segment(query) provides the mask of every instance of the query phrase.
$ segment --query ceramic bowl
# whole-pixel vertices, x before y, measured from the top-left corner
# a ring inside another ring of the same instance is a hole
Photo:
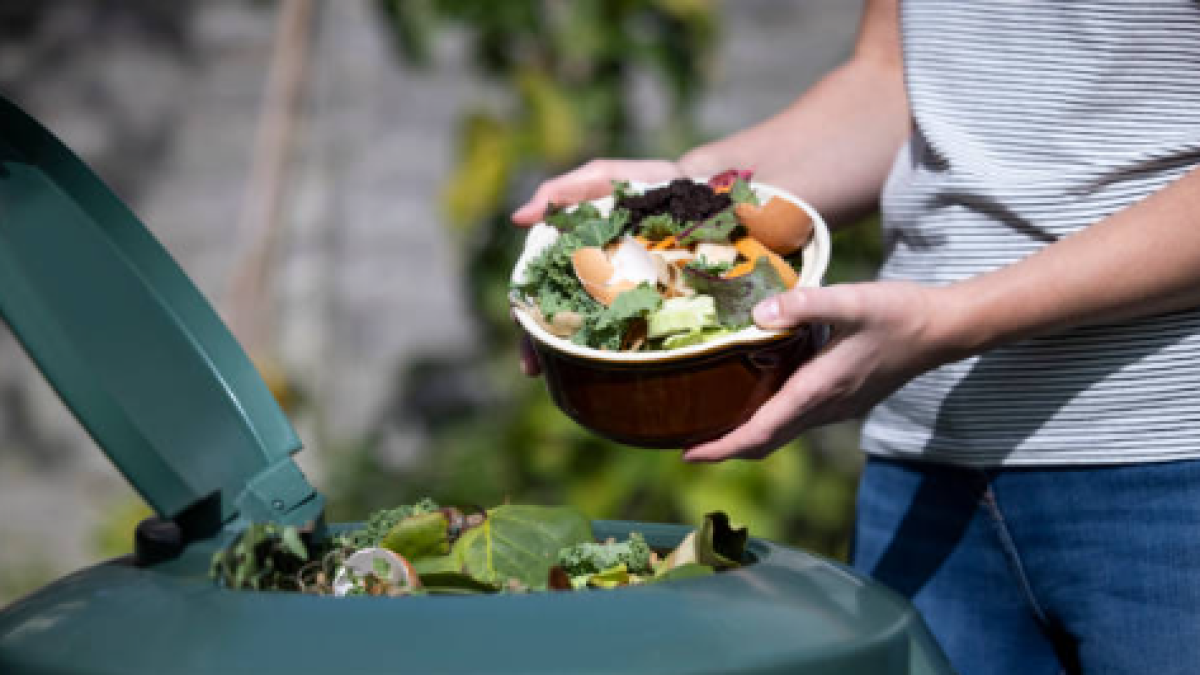
[[[516,294],[511,298],[514,316],[534,345],[550,395],[561,410],[579,424],[602,436],[626,445],[674,450],[717,438],[745,422],[822,344],[824,327],[807,324],[788,331],[767,331],[754,326],[705,343],[673,350],[626,352],[599,350],[582,346],[549,333],[525,309]],[[803,250],[798,286],[819,287],[828,266],[831,248],[829,230],[820,215],[808,203],[777,187],[761,183],[751,183],[761,202],[776,197],[787,199],[805,210],[813,220],[813,235]],[[524,268],[547,244],[554,234],[541,224],[531,229],[513,274],[513,281],[522,281]],[[592,202],[605,214],[612,208],[613,199],[608,197]],[[641,190],[658,186],[634,184]]]

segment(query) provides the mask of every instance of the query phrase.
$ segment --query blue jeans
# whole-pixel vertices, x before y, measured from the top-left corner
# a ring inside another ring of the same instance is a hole
[[[960,675],[1159,675],[1200,673],[1200,460],[1110,467],[986,470],[870,458],[859,489],[854,566],[913,600]]]

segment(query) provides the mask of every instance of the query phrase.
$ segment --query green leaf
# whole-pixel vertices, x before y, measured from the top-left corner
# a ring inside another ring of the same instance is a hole
[[[748,530],[744,527],[735,529],[731,525],[728,515],[723,512],[717,511],[707,515],[701,527],[698,531],[696,540],[701,562],[713,561],[709,564],[719,567],[739,567],[744,556],[748,540]]]
[[[340,538],[344,544],[353,548],[366,548],[379,546],[382,539],[397,523],[411,516],[439,510],[439,505],[427,497],[414,504],[404,505],[393,508],[379,510],[371,513],[362,529],[344,534]]]
[[[463,572],[487,585],[504,586],[512,578],[532,589],[545,589],[550,569],[558,552],[563,548],[594,539],[589,519],[580,511],[572,507],[552,507],[509,505],[490,510],[483,524],[464,533],[453,547],[453,554],[460,562]]]
[[[583,247],[603,247],[618,237],[624,230],[630,219],[630,212],[625,209],[617,209],[606,218],[595,218],[584,222],[576,228],[575,233]]]
[[[635,318],[643,318],[649,313],[658,309],[662,303],[662,295],[648,284],[644,282],[633,289],[620,293],[613,302],[598,318],[597,323],[599,328],[603,329],[611,326],[622,325]]]
[[[632,321],[646,317],[649,313],[658,309],[662,302],[662,296],[645,282],[637,287],[619,294],[608,308],[599,305],[597,310],[584,316],[584,326],[571,338],[574,342],[601,349],[620,349],[623,338]]]
[[[649,583],[658,583],[691,578],[696,578],[710,576],[715,573],[714,569],[710,566],[692,562],[680,565],[671,569],[666,569],[661,573],[654,576]]]
[[[748,326],[752,323],[752,309],[761,300],[787,290],[786,286],[768,260],[764,257],[757,260],[751,272],[734,278],[724,278],[709,274],[694,267],[686,266],[683,269],[685,279],[698,293],[712,295],[716,304],[718,319],[722,325],[735,330]]]
[[[292,526],[285,527],[281,535],[281,541],[284,548],[293,555],[303,560],[308,560],[309,555],[307,548],[303,542],[297,529]]]
[[[556,205],[552,203],[548,208],[544,219],[546,223],[554,227],[563,233],[571,233],[585,223],[595,220],[602,219],[600,212],[594,205],[588,202],[584,202],[572,209]]]
[[[672,235],[676,235],[684,229],[683,224],[676,220],[668,213],[648,215],[642,219],[639,225],[638,233],[650,240],[660,240]]]
[[[731,186],[729,194],[731,199],[735,204],[744,203],[755,205],[760,205],[760,202],[754,190],[750,187],[749,183],[740,177],[737,177]]]
[[[684,246],[702,242],[729,243],[734,232],[741,226],[732,209],[728,208],[705,221],[686,230],[686,234],[682,236],[679,243]]]
[[[456,571],[444,571],[420,574],[422,589],[431,594],[441,594],[464,595],[494,593],[500,591],[499,586],[484,582],[470,575]]]
[[[587,581],[587,585],[598,588],[609,589],[629,585],[631,580],[631,575],[625,564],[619,564],[615,566],[604,570],[590,576]]]
[[[444,513],[438,511],[408,517],[396,523],[380,542],[380,546],[396,553],[411,561],[424,558],[446,556],[450,551],[449,521]]]
[[[557,564],[567,573],[573,577],[583,575],[592,575],[618,567],[635,574],[647,573],[652,571],[651,563],[652,553],[642,534],[634,532],[626,541],[608,543],[585,542],[559,551],[557,555]]]
[[[745,547],[748,540],[748,532],[746,528],[732,528],[728,517],[725,513],[718,511],[706,515],[700,528],[689,534],[667,558],[658,570],[659,575],[695,562],[718,569],[738,568],[745,554]]]
[[[450,572],[461,573],[460,562],[452,553],[447,555],[436,557],[427,557],[409,561],[420,578],[424,579],[426,575]]]

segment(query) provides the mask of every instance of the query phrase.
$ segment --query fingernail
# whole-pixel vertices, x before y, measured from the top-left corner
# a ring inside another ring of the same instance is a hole
[[[757,324],[768,325],[776,323],[780,317],[780,306],[779,301],[775,298],[769,298],[757,304],[753,311],[754,318]]]

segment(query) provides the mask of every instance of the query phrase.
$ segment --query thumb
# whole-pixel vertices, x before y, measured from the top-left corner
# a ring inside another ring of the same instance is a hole
[[[820,288],[796,288],[765,299],[756,305],[753,311],[755,322],[761,327],[767,329],[785,329],[808,323],[844,324],[858,322],[861,312],[858,302],[854,300],[855,294],[850,285]]]

